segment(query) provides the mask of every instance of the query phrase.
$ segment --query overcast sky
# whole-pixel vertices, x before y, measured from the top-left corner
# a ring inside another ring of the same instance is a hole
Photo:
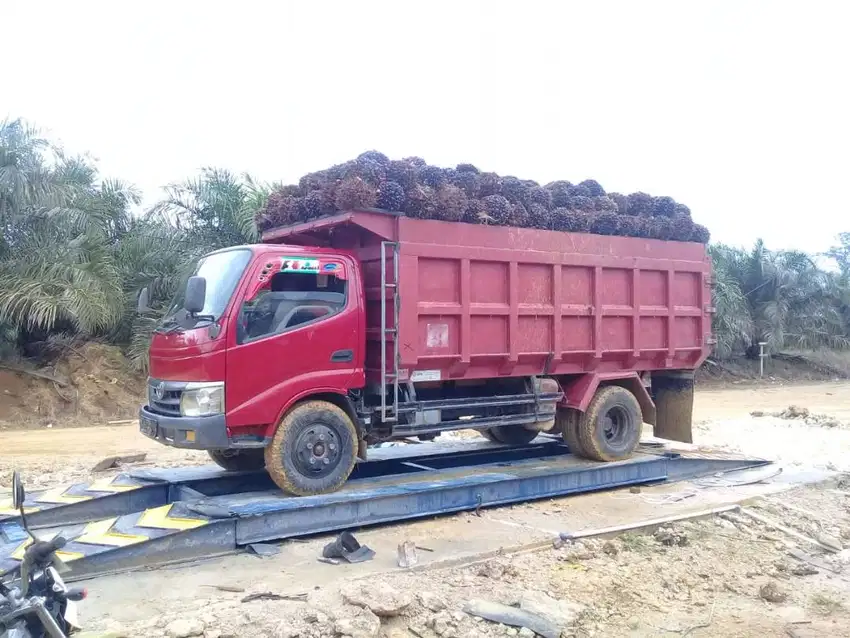
[[[824,250],[837,232],[850,229],[848,196],[850,133],[850,2],[834,1],[532,1],[465,0],[417,2],[367,0],[295,2],[141,1],[127,2],[0,0],[4,53],[0,116],[25,117],[57,137],[70,152],[91,151],[105,174],[134,182],[152,202],[162,185],[185,178],[203,166],[225,167],[264,179],[287,181],[374,148],[394,157],[418,155],[439,166],[471,161],[480,168],[539,181],[597,179],[607,190],[670,195],[687,204],[718,240],[745,244],[762,235],[771,246]]]

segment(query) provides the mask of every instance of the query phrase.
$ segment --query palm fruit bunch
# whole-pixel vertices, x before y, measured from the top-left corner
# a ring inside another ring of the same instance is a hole
[[[435,167],[419,157],[392,159],[377,151],[367,151],[350,161],[305,175],[296,184],[285,186],[272,193],[255,220],[261,230],[304,222],[346,210],[382,209],[421,219],[546,229],[559,231],[707,243],[710,236],[706,228],[692,221],[690,208],[667,196],[655,196],[642,192],[627,194],[608,192],[596,181],[589,179],[575,183],[566,180],[554,181],[543,186],[534,181],[482,171],[472,164],[459,164],[452,168]]]

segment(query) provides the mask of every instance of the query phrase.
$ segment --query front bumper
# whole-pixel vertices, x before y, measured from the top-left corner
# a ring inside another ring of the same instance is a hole
[[[139,410],[139,423],[141,433],[150,438],[168,446],[179,448],[204,450],[225,449],[234,447],[228,437],[224,415],[220,415],[205,417],[186,417],[166,416],[150,411],[146,405]]]

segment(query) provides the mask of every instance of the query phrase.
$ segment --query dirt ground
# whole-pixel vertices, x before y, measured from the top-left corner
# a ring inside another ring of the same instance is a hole
[[[703,389],[696,394],[695,442],[709,447],[736,450],[777,461],[784,483],[735,488],[729,485],[679,484],[644,489],[638,494],[623,490],[488,510],[479,517],[468,514],[362,531],[357,536],[379,552],[375,560],[361,565],[330,566],[315,562],[327,538],[285,544],[280,555],[265,560],[240,554],[180,568],[102,578],[89,583],[91,595],[80,610],[91,629],[117,636],[295,637],[346,636],[431,637],[529,636],[528,631],[478,619],[463,611],[472,600],[541,606],[562,624],[566,636],[850,636],[850,473],[850,382]],[[31,488],[84,479],[97,461],[108,455],[147,451],[146,463],[159,466],[208,463],[206,454],[179,452],[148,441],[131,425],[72,429],[48,428],[0,431],[0,483],[17,467]],[[767,526],[737,511],[650,529],[552,547],[557,531],[591,529],[735,503],[746,500],[749,508],[808,538],[826,538],[846,548],[834,554],[793,534]],[[435,551],[422,553],[423,569],[411,573],[395,566],[395,545],[409,538]],[[269,591],[307,599],[242,601],[247,594]],[[776,416],[792,405],[807,408],[809,418]],[[788,555],[795,547],[815,556],[815,567]],[[826,482],[796,486],[813,476]],[[216,584],[244,591],[220,591]]]

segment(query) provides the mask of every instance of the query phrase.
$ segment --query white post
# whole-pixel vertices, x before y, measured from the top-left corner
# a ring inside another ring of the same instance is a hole
[[[760,366],[760,377],[763,377],[764,373],[764,360],[765,356],[764,347],[766,344],[766,342],[759,342],[759,346],[760,350],[759,354]]]

